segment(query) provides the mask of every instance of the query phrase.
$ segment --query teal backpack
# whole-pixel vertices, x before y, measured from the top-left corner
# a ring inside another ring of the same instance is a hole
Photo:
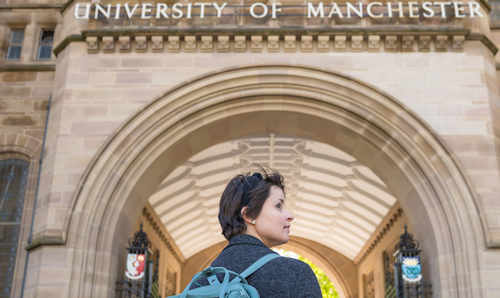
[[[257,290],[246,282],[247,277],[259,269],[265,264],[271,260],[280,256],[274,253],[271,253],[264,256],[259,259],[240,274],[234,272],[222,267],[209,267],[198,273],[194,276],[189,284],[181,294],[173,296],[169,296],[166,298],[258,298],[260,297]],[[192,284],[203,278],[207,279],[210,285],[200,287],[190,290]],[[224,277],[221,284],[216,275],[218,273],[224,273]],[[236,277],[230,281],[230,274],[236,275]]]

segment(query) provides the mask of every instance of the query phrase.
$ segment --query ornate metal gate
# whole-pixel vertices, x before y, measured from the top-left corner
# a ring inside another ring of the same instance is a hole
[[[156,298],[161,297],[158,288],[158,254],[153,255],[150,249],[150,243],[146,234],[143,230],[142,223],[140,226],[140,230],[136,232],[133,238],[129,240],[129,244],[128,251],[125,275],[125,279],[120,280],[116,282],[116,298]]]
[[[421,258],[420,254],[421,250],[419,244],[407,230],[405,225],[405,232],[400,236],[400,240],[396,247],[393,255],[394,259],[393,270],[389,270],[390,256],[384,254],[384,264],[386,275],[386,298],[432,298],[432,284],[424,280],[421,270]],[[390,277],[392,271],[393,278]]]

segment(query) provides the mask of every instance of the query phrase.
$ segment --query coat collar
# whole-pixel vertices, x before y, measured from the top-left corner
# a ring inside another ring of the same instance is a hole
[[[230,238],[229,245],[229,246],[234,245],[244,244],[261,246],[267,248],[267,247],[262,241],[255,237],[247,234],[239,234]]]

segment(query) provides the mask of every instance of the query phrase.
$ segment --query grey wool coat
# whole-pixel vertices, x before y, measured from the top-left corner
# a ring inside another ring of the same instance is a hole
[[[270,261],[247,278],[248,283],[257,289],[261,298],[321,298],[322,296],[320,288],[317,279],[309,265],[299,260],[286,257],[280,257]],[[217,267],[224,267],[234,272],[241,273],[248,267],[261,257],[270,253],[276,253],[265,245],[258,239],[252,236],[244,234],[240,234],[232,237],[228,244],[217,258],[213,262],[210,266]],[[217,277],[222,281],[222,275]]]

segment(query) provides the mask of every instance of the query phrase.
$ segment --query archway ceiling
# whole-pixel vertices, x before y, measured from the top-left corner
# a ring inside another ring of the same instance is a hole
[[[266,136],[238,139],[215,145],[193,156],[186,162],[170,173],[150,198],[149,202],[164,224],[178,246],[186,258],[214,244],[225,240],[217,219],[219,198],[227,182],[235,175],[248,172],[256,163],[279,171],[285,176],[287,204],[295,216],[290,235],[298,236],[319,242],[343,254],[350,259],[355,258],[390,209],[396,202],[396,198],[390,194],[384,183],[368,168],[359,163],[354,157],[332,146],[314,141],[271,134]]]

